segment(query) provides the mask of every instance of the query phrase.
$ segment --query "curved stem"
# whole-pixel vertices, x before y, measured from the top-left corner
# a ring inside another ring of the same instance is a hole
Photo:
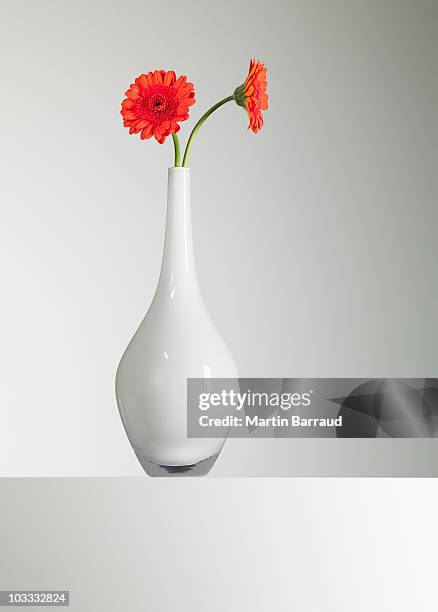
[[[184,154],[182,166],[187,167],[189,157],[192,144],[200,128],[209,116],[222,105],[230,101],[234,100],[234,94],[225,98],[210,108],[198,121],[194,127],[190,135]]]
[[[174,142],[175,157],[175,161],[174,163],[175,167],[179,167],[180,165],[180,150],[179,141],[177,136],[176,133],[172,133],[173,142]]]

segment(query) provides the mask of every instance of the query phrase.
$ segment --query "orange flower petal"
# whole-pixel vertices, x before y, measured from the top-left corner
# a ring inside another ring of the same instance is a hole
[[[176,79],[176,75],[174,71],[172,69],[171,71],[167,71],[164,77],[164,85],[166,86],[170,86],[174,84]]]
[[[181,75],[176,81],[174,85],[174,87],[178,89],[179,88],[186,82],[186,77],[183,75]]]
[[[148,83],[148,79],[146,74],[142,74],[140,77],[140,81],[142,86],[145,88],[147,88],[149,86]]]
[[[136,125],[136,129],[140,130],[148,126],[149,125],[148,121],[144,120],[139,120],[141,121],[137,121],[135,125]]]
[[[148,87],[150,87],[154,86],[155,83],[154,76],[153,72],[149,71],[146,76]]]
[[[162,71],[156,70],[155,69],[154,74],[155,83],[159,84],[163,84],[163,78]]]
[[[128,89],[125,93],[126,96],[131,99],[135,101],[138,97],[138,94],[134,91],[132,89]]]
[[[141,140],[148,139],[152,136],[154,130],[152,125],[148,124],[141,132]]]

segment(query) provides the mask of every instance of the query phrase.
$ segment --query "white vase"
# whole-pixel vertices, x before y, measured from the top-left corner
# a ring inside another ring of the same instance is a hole
[[[236,378],[238,374],[234,359],[207,311],[199,287],[194,260],[191,223],[190,186],[190,172],[188,168],[175,167],[168,170],[167,213],[164,252],[158,286],[150,308],[123,355],[116,375],[116,396],[121,417],[130,442],[145,472],[151,476],[186,475],[203,475],[209,472],[225,442],[225,438],[187,438],[187,378]]]

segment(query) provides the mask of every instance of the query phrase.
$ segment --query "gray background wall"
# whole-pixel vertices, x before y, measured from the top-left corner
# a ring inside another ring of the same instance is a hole
[[[122,127],[119,106],[125,88],[138,73],[153,67],[171,67],[190,76],[196,86],[198,104],[191,110],[193,119],[244,80],[250,56],[262,57],[269,69],[270,108],[261,134],[247,133],[245,112],[230,104],[215,116],[200,134],[192,154],[193,216],[196,255],[201,284],[210,310],[232,349],[243,376],[349,377],[386,376],[415,377],[436,376],[438,343],[436,261],[438,126],[438,4],[430,1],[239,2],[235,3],[117,1],[41,1],[1,2],[0,37],[2,48],[1,140],[2,160],[0,244],[2,273],[0,475],[134,475],[142,473],[125,437],[115,406],[113,380],[118,360],[151,301],[159,272],[164,228],[166,173],[172,162],[172,145],[138,141]],[[242,444],[232,443],[224,451],[223,461],[247,456]],[[260,457],[272,453],[261,440],[251,451]]]
[[[1,121],[1,373],[0,475],[7,476],[125,476],[142,474],[122,430],[114,402],[113,377],[121,353],[149,304],[157,279],[162,247],[166,168],[171,162],[171,146],[137,142],[122,129],[117,109],[130,78],[151,67],[174,67],[196,83],[198,102],[192,118],[243,80],[249,56],[260,56],[268,64],[271,105],[262,134],[247,135],[245,114],[230,106],[213,118],[198,140],[192,156],[194,226],[199,273],[206,299],[245,376],[436,376],[437,311],[436,256],[438,5],[433,1],[403,1],[180,2],[29,1],[0,2]],[[255,610],[346,611],[435,610],[434,562],[437,491],[435,480],[251,480],[155,481],[144,479],[2,479],[1,484],[1,588],[70,588],[74,610]],[[264,465],[266,439],[244,448],[238,439],[226,446],[220,462]],[[293,465],[298,473],[320,456],[320,466],[335,455],[320,446],[295,452]]]

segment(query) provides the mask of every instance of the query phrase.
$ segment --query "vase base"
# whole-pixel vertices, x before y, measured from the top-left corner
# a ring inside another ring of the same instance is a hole
[[[185,465],[170,465],[156,464],[137,454],[136,455],[146,474],[151,477],[199,477],[206,476],[210,471],[216,461],[219,453],[193,464]]]

